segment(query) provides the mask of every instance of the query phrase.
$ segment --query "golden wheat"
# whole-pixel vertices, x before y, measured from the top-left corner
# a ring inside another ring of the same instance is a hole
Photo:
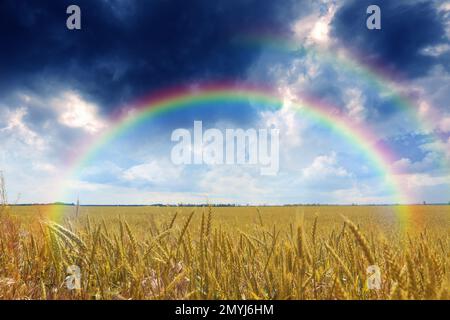
[[[0,220],[0,299],[300,299],[448,299],[450,286],[450,264],[449,206],[417,206],[427,220],[426,228],[419,226],[406,232],[402,232],[390,207],[238,207],[222,208],[209,206],[199,208],[177,207],[77,207],[77,216],[66,215],[64,222],[58,223],[44,219],[47,207],[20,207],[3,205]],[[72,290],[66,286],[67,268],[75,264],[81,269],[81,288]],[[368,285],[367,267],[377,265],[381,271],[381,287],[373,291]],[[67,212],[73,211],[73,207],[66,207]]]

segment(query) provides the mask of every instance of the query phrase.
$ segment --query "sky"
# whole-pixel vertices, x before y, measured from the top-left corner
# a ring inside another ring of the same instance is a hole
[[[5,178],[9,201],[13,203],[47,203],[59,201],[75,202],[78,197],[83,204],[224,203],[249,204],[291,204],[298,203],[358,204],[397,203],[400,198],[406,202],[448,203],[450,199],[450,2],[427,0],[370,1],[362,0],[305,0],[127,1],[123,0],[67,1],[4,1],[0,5],[0,168]],[[273,176],[261,175],[259,166],[238,164],[218,165],[173,164],[171,133],[178,128],[192,130],[194,121],[202,121],[204,129],[260,129],[275,128],[279,130],[279,172]],[[180,87],[200,90],[208,85],[227,82],[237,88],[246,86],[263,87],[275,93],[282,103],[274,109],[250,99],[235,102],[210,101],[205,105],[165,113],[135,126],[101,146],[88,161],[79,162],[105,132],[115,127],[117,114],[137,112],[137,101]],[[316,101],[309,108],[327,105],[330,118],[338,116],[359,143],[335,128],[297,111],[295,105],[306,98]],[[81,7],[81,30],[68,30],[66,9],[71,3]],[[381,30],[368,30],[366,8],[374,3],[381,8]],[[366,150],[381,144],[390,154],[380,167]],[[357,132],[369,133],[370,140]]]

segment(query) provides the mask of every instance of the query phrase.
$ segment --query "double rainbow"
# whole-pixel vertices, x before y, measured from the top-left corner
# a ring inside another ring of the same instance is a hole
[[[430,135],[435,143],[444,144],[448,137],[444,134],[436,129],[436,125],[442,118],[442,114],[435,108],[430,105],[422,107],[415,96],[413,92],[409,92],[397,81],[392,79],[404,80],[403,75],[388,68],[381,64],[369,63],[364,58],[362,53],[355,52],[340,48],[333,51],[316,46],[311,45],[307,46],[299,41],[295,41],[284,36],[261,32],[256,33],[247,33],[235,38],[233,42],[243,47],[256,47],[300,57],[314,59],[321,63],[325,63],[331,65],[340,71],[346,72],[350,75],[386,96],[390,99],[391,105],[408,115],[410,115],[414,122],[409,125],[412,128],[420,129],[420,133]],[[441,166],[448,172],[450,164],[443,156]]]
[[[193,90],[183,87],[161,92],[137,103],[130,108],[131,112],[122,114],[111,119],[110,128],[95,137],[93,142],[84,146],[81,151],[77,149],[78,157],[74,157],[70,164],[66,181],[77,176],[82,169],[96,158],[103,148],[127,132],[147,121],[156,118],[160,115],[188,108],[194,108],[208,104],[213,105],[223,102],[239,103],[251,100],[254,105],[271,105],[279,109],[283,104],[284,100],[277,92],[273,92],[267,88],[222,83],[220,84],[209,84]],[[333,130],[366,155],[375,170],[385,179],[387,191],[392,195],[393,203],[404,204],[396,206],[397,216],[402,226],[406,226],[413,219],[414,207],[406,205],[414,202],[413,197],[405,193],[397,174],[391,169],[394,161],[399,160],[390,150],[381,144],[377,136],[368,128],[363,127],[338,112],[339,108],[326,104],[322,101],[310,97],[300,96],[298,100],[290,101],[290,105],[302,115],[319,123],[323,126]],[[237,38],[238,43],[245,46],[256,45],[278,51],[311,56],[351,73],[372,87],[390,96],[394,106],[413,115],[416,121],[412,126],[419,129],[424,133],[431,135],[436,143],[442,143],[442,138],[435,130],[433,124],[439,116],[438,112],[430,108],[425,113],[390,79],[394,76],[381,66],[371,66],[357,61],[362,60],[346,52],[332,53],[312,47],[306,47],[284,38],[260,33]],[[53,219],[59,219],[64,213],[64,206],[53,206],[49,215]],[[61,199],[73,198],[73,195],[67,194],[67,186],[62,186]],[[450,165],[442,158],[442,168],[447,171]]]
[[[183,88],[168,91],[144,100],[134,107],[132,112],[126,113],[113,119],[111,127],[97,137],[93,143],[86,146],[80,157],[74,159],[71,165],[71,169],[67,178],[74,177],[101,152],[103,148],[127,132],[145,122],[167,113],[189,108],[194,108],[208,104],[212,106],[218,103],[239,103],[251,101],[252,105],[273,106],[280,109],[283,105],[283,98],[276,93],[272,93],[265,88],[250,87],[242,85],[220,84],[203,86],[199,89],[192,90]],[[302,116],[315,121],[322,126],[333,130],[359,150],[364,153],[374,169],[385,179],[387,190],[393,197],[395,203],[406,204],[411,200],[401,191],[401,187],[395,179],[395,175],[390,168],[395,156],[386,148],[379,143],[378,139],[370,130],[359,126],[344,116],[336,113],[337,108],[308,97],[303,96],[301,100],[289,101],[290,106]],[[408,207],[400,205],[396,207],[398,217],[403,226],[407,223],[409,213]],[[53,206],[50,215],[51,219],[60,219],[64,212],[64,206]],[[61,190],[67,190],[64,186]],[[63,195],[64,198],[71,195]]]

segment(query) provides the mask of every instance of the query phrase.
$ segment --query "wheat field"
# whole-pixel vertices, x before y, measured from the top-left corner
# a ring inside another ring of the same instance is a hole
[[[420,221],[412,222],[409,230],[404,230],[399,223],[393,207],[352,206],[252,207],[64,207],[64,218],[57,223],[47,219],[48,206],[4,206],[0,207],[0,299],[364,299],[450,299],[450,221],[449,206],[415,206],[414,211]],[[77,265],[80,270],[80,288],[71,289],[67,286],[68,266]],[[367,267],[378,266],[381,281],[377,289],[369,288]]]

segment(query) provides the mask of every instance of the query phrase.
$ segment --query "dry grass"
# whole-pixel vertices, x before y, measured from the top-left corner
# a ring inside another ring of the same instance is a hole
[[[401,233],[391,207],[284,207],[200,208],[120,207],[66,207],[66,218],[58,224],[45,219],[46,207],[3,207],[0,222],[0,299],[449,299],[450,279],[450,263],[449,206],[419,206],[415,208],[417,216],[421,216],[420,226],[407,233]],[[72,264],[81,268],[81,290],[67,290],[65,282],[66,270]],[[380,290],[369,290],[366,283],[368,266],[376,264],[381,270],[382,284]]]

